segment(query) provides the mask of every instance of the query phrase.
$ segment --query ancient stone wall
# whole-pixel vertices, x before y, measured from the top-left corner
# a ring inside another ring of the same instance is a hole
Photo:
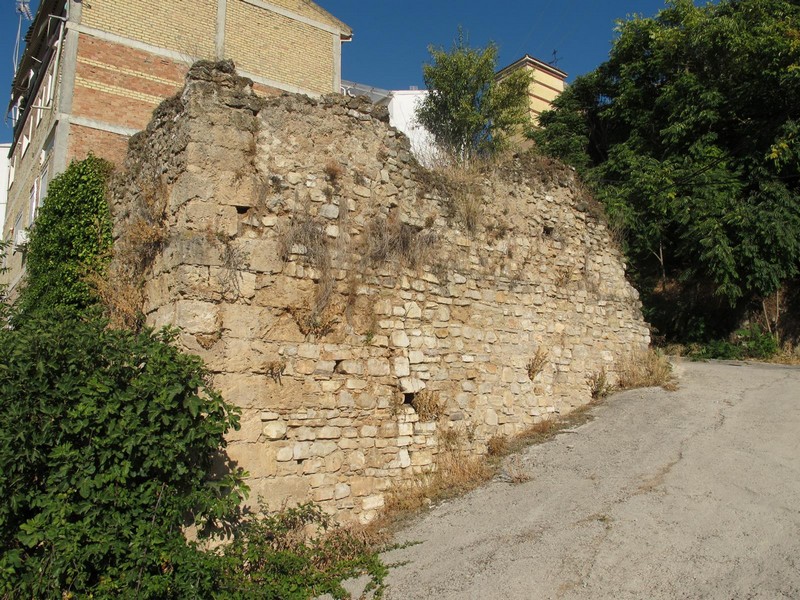
[[[242,429],[230,436],[229,455],[249,472],[253,502],[260,497],[271,510],[289,502],[315,500],[330,510],[368,522],[377,512],[390,488],[434,468],[440,452],[453,449],[482,454],[492,436],[508,435],[590,401],[589,377],[604,370],[613,382],[615,365],[626,354],[646,348],[649,338],[635,290],[626,282],[623,260],[590,200],[582,196],[570,171],[532,157],[519,157],[490,169],[454,169],[437,174],[424,171],[409,154],[407,139],[388,125],[385,110],[364,100],[333,96],[318,100],[292,95],[262,99],[226,66],[203,64],[193,67],[182,95],[161,107],[147,131],[133,139],[124,174],[115,186],[114,209],[120,242],[140,227],[142,210],[160,234],[158,248],[144,270],[144,310],[148,324],[181,326],[181,344],[204,359],[225,399],[242,408]]]

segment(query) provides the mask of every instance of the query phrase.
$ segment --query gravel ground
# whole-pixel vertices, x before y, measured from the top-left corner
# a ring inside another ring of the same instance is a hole
[[[418,543],[384,555],[389,563],[401,563],[390,571],[388,599],[524,599],[781,598],[800,599],[800,369],[782,366],[709,362],[678,364],[680,387],[675,393],[652,388],[616,394],[593,411],[594,420],[541,445],[530,447],[517,461],[532,478],[518,485],[496,481],[462,498],[431,508],[399,533],[399,540]]]

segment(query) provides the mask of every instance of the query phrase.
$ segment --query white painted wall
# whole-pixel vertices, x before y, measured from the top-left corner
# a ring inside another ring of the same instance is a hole
[[[399,90],[392,91],[388,105],[390,124],[405,134],[410,140],[412,153],[423,166],[432,167],[436,164],[437,152],[433,137],[429,131],[416,122],[416,109],[418,105],[427,95],[427,90]]]

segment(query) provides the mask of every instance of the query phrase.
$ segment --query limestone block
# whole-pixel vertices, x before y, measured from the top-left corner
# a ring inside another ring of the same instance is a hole
[[[391,333],[391,342],[393,346],[400,348],[405,348],[409,346],[409,340],[407,334],[402,330],[396,330]]]
[[[376,437],[378,433],[378,427],[371,425],[363,425],[360,430],[360,436],[363,438]]]
[[[414,466],[425,466],[433,464],[433,454],[429,451],[417,450],[419,451],[410,452],[411,464]]]
[[[286,447],[279,448],[277,452],[276,457],[277,462],[287,462],[293,460],[293,446],[284,446]]]
[[[425,359],[425,356],[423,352],[419,350],[411,350],[408,354],[408,361],[412,364],[416,364],[423,363]]]
[[[354,451],[349,454],[348,463],[351,471],[359,471],[365,466],[366,462],[365,456],[363,452],[359,451]]]
[[[344,463],[345,457],[345,452],[338,450],[328,455],[324,460],[324,467],[327,473],[337,473],[342,467]]]
[[[408,436],[413,435],[414,431],[414,423],[398,423],[398,436]]]
[[[362,379],[348,378],[345,384],[348,390],[363,390],[368,386],[368,382]]]
[[[256,499],[261,498],[267,502],[266,508],[271,511],[277,511],[288,506],[293,506],[308,501],[311,488],[306,477],[296,476],[287,476],[278,478],[256,479],[249,484],[251,489],[251,498]]]
[[[329,375],[333,374],[336,365],[335,361],[327,361],[321,360],[316,362],[316,365],[313,374],[316,375]],[[322,381],[322,390],[328,392],[338,390],[341,386],[341,382],[335,381]]]
[[[269,477],[274,476],[277,472],[277,449],[268,444],[256,443],[236,443],[228,446],[227,451],[228,456],[236,465],[244,468],[249,472],[251,477]]]
[[[397,436],[398,426],[396,422],[391,421],[389,422],[385,422],[380,425],[378,435],[381,438],[392,438]]]
[[[312,457],[311,452],[311,442],[299,442],[294,444],[293,449],[293,460],[304,460]]]
[[[486,425],[491,426],[498,426],[498,416],[495,410],[491,408],[488,408],[485,413],[484,421]]]
[[[293,428],[293,436],[296,440],[301,441],[314,441],[317,437],[317,432],[316,428],[308,427],[304,427]]]
[[[266,438],[270,440],[278,440],[286,438],[287,428],[285,421],[271,421],[263,429],[263,433]]]
[[[335,442],[329,441],[316,441],[311,444],[309,451],[311,456],[320,457],[324,457],[329,455],[337,450],[338,446]]]
[[[340,210],[338,205],[333,204],[323,204],[319,209],[319,216],[328,219],[338,219]]]
[[[390,373],[390,365],[388,360],[380,358],[370,358],[367,362],[367,371],[370,376],[379,377],[388,376]]]
[[[328,440],[335,439],[339,439],[341,436],[341,428],[337,427],[323,427],[317,430],[317,439]]]
[[[406,377],[410,375],[410,362],[408,358],[399,356],[394,358],[393,361],[395,376],[400,377]]]
[[[425,388],[424,382],[420,379],[416,377],[402,377],[399,381],[400,388],[403,393],[416,393],[420,391]]]
[[[420,307],[417,303],[412,301],[413,302],[406,302],[404,306],[404,311],[407,318],[415,319],[419,319],[422,315]]]
[[[334,491],[334,499],[338,500],[349,497],[351,494],[351,490],[350,486],[344,483],[340,483],[335,486]]]
[[[314,373],[316,369],[316,361],[312,360],[297,360],[292,364],[293,372],[302,375],[310,375]]]
[[[280,255],[280,249],[277,240],[260,238],[254,239],[239,238],[237,241],[236,249],[243,254],[243,261],[247,269],[255,273],[265,273],[276,274],[282,271],[284,265]]]
[[[362,375],[364,371],[363,363],[361,361],[353,360],[343,360],[336,365],[335,371],[338,373],[343,374]]]
[[[191,334],[213,334],[219,331],[220,325],[219,306],[214,303],[195,300],[180,300],[175,303],[173,324],[178,327]]]
[[[385,502],[383,494],[376,494],[374,495],[365,497],[362,501],[362,509],[366,511],[379,509],[383,507]]]

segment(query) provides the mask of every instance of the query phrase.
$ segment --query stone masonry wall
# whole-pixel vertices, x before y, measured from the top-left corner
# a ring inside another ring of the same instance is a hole
[[[444,176],[426,172],[411,158],[407,139],[389,126],[385,110],[360,99],[332,96],[318,100],[292,95],[262,99],[224,63],[195,65],[180,96],[162,105],[146,132],[135,137],[113,199],[118,236],[123,239],[145,205],[161,202],[164,238],[144,277],[144,310],[148,324],[181,326],[181,344],[205,360],[223,397],[242,408],[242,429],[229,435],[229,455],[250,473],[251,498],[274,510],[288,503],[313,500],[344,517],[370,521],[383,504],[387,490],[436,467],[437,454],[455,446],[463,452],[484,453],[492,436],[511,435],[555,413],[565,413],[591,400],[587,378],[604,369],[613,382],[616,363],[627,354],[647,348],[649,337],[635,290],[626,282],[622,257],[568,170],[531,157],[518,157],[487,172],[454,171]]]

